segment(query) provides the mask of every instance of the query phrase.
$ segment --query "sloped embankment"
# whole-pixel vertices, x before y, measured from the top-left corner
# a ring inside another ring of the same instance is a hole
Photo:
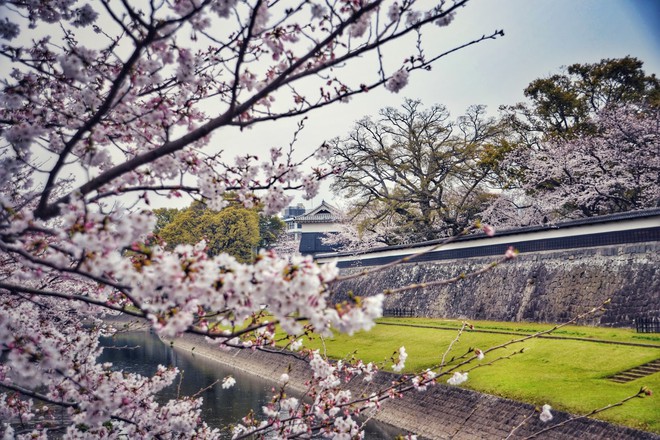
[[[403,398],[385,402],[375,419],[398,427],[404,432],[412,432],[429,439],[501,439],[507,437],[510,431],[534,411],[535,406],[442,384],[421,393],[408,393]],[[305,382],[311,377],[311,371],[306,363],[287,352],[270,352],[243,350],[222,351],[208,344],[201,336],[185,335],[171,342],[176,349],[190,351],[194,349],[195,354],[207,357],[240,370],[275,381],[290,367],[290,388],[302,394],[306,389]],[[660,436],[650,433],[591,419],[581,419],[543,434],[540,439],[573,440],[629,439],[642,440],[660,440]],[[387,372],[380,372],[371,384],[367,384],[358,378],[348,385],[355,395],[369,394],[376,389],[388,386],[397,376]],[[515,438],[524,438],[548,426],[533,416],[526,424],[517,430]],[[569,418],[570,414],[554,411],[553,425]]]

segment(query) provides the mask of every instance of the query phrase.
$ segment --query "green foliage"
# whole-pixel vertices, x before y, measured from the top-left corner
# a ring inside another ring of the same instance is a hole
[[[502,356],[507,356],[524,347],[524,352],[469,373],[469,380],[463,385],[475,390],[540,405],[548,403],[557,409],[581,414],[617,401],[636,392],[645,385],[655,391],[660,389],[660,372],[622,385],[606,379],[613,374],[656,359],[660,350],[660,343],[657,348],[623,345],[617,343],[641,342],[632,330],[571,326],[561,329],[557,335],[567,339],[534,339],[486,354],[483,364]],[[353,354],[364,361],[382,362],[382,369],[391,371],[391,354],[403,344],[409,355],[405,372],[419,371],[437,365],[454,337],[460,322],[447,320],[384,318],[369,333],[361,332],[351,337],[338,334],[325,341],[304,339],[304,346],[312,349],[323,348],[331,358],[340,359]],[[483,350],[519,337],[510,333],[528,334],[548,328],[552,325],[539,323],[472,322],[477,330],[493,330],[489,331],[465,331],[446,359],[460,356],[477,348]],[[599,414],[598,418],[660,433],[660,427],[655,396],[642,399],[635,399],[622,406]],[[465,368],[480,364],[476,360]],[[443,376],[439,380],[444,383],[449,377]],[[610,341],[616,343],[604,343],[597,341]]]
[[[242,262],[246,262],[252,260],[260,240],[259,232],[258,215],[255,211],[239,207],[231,206],[219,212],[208,211],[202,216],[200,228],[201,234],[208,239],[209,255],[216,255],[225,252],[235,257]]]
[[[509,124],[519,135],[519,140],[529,143],[541,139],[548,139],[556,136],[567,137],[593,132],[594,128],[590,121],[590,117],[609,106],[620,104],[635,103],[646,106],[657,107],[660,103],[660,83],[654,74],[647,75],[642,68],[643,62],[633,57],[628,56],[620,59],[605,59],[593,64],[574,64],[567,67],[563,72],[532,81],[524,91],[526,97],[530,99],[530,104],[521,103],[507,108]]]
[[[259,227],[259,217],[256,211],[231,204],[220,212],[207,209],[201,202],[194,202],[189,208],[182,210],[174,215],[172,221],[160,230],[159,235],[167,243],[167,247],[171,249],[180,244],[196,244],[202,239],[206,240],[209,255],[213,256],[225,252],[244,262],[252,260],[260,240]]]
[[[157,220],[156,225],[153,232],[157,234],[167,225],[172,222],[174,218],[181,210],[174,208],[159,208],[153,210]]]
[[[532,81],[524,91],[528,101],[504,108],[502,123],[506,128],[506,138],[500,149],[506,156],[497,162],[506,165],[496,173],[502,178],[500,187],[511,192],[506,192],[484,214],[486,221],[504,226],[522,226],[567,218],[587,217],[658,206],[657,198],[654,194],[657,187],[657,129],[660,100],[660,83],[654,74],[645,74],[641,60],[629,56],[618,59],[605,59],[593,64],[572,64],[558,73]]]
[[[260,239],[259,246],[260,248],[269,249],[274,246],[284,231],[286,225],[278,216],[269,216],[259,215],[259,231]]]

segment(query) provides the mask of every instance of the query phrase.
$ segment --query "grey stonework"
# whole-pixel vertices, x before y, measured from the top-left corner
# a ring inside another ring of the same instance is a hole
[[[413,309],[416,317],[461,318],[509,321],[564,322],[581,313],[601,304],[610,297],[611,303],[602,314],[587,322],[592,325],[631,327],[636,317],[660,316],[660,243],[650,243],[521,254],[515,259],[498,266],[487,273],[446,286],[417,289],[389,296],[385,300],[384,309]],[[401,264],[376,273],[339,283],[332,287],[338,292],[332,297],[338,301],[346,300],[348,291],[365,296],[393,288],[447,278],[477,270],[497,260],[493,257],[480,257],[461,260]],[[343,274],[364,270],[364,268],[341,269]]]

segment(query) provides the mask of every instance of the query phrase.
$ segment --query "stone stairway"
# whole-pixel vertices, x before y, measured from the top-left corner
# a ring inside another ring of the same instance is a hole
[[[642,378],[658,372],[660,372],[660,358],[655,360],[647,363],[622,372],[617,373],[614,375],[609,377],[608,379],[615,382],[623,383]]]

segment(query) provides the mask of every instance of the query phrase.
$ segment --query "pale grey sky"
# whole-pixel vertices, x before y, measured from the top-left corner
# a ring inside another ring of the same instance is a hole
[[[310,114],[296,146],[301,156],[307,155],[326,140],[346,134],[357,120],[367,115],[375,115],[381,107],[400,105],[404,98],[421,99],[426,105],[445,104],[455,117],[472,104],[486,104],[491,115],[496,115],[498,106],[524,101],[523,89],[533,80],[559,71],[560,67],[574,63],[593,63],[605,58],[615,58],[631,55],[643,60],[646,73],[660,73],[660,0],[471,0],[466,7],[461,9],[449,27],[425,30],[427,54],[443,52],[498,29],[504,29],[505,36],[469,47],[439,60],[430,72],[416,71],[410,74],[410,84],[396,95],[381,88],[353,98],[348,104],[337,104]],[[265,155],[272,146],[286,146],[290,141],[300,118],[261,124],[250,130],[223,129],[213,136],[213,146],[224,150],[228,159],[247,153]],[[411,54],[409,42],[386,48],[386,67],[390,73],[399,68],[403,59]],[[359,84],[366,71],[373,75],[378,70],[372,58],[365,57],[360,65],[345,72],[343,77]],[[321,194],[311,202],[304,202],[307,207],[320,203],[322,198],[337,203],[324,184]],[[178,199],[180,203],[187,204],[190,200]],[[163,200],[168,206],[172,200]],[[42,32],[49,32],[44,26]]]
[[[417,71],[411,74],[410,84],[398,94],[379,89],[353,99],[349,104],[337,105],[311,114],[306,129],[301,135],[298,147],[308,151],[330,137],[346,135],[355,121],[368,114],[374,115],[383,106],[398,106],[405,97],[420,99],[426,104],[445,104],[454,115],[458,115],[472,104],[486,104],[490,113],[496,115],[498,106],[524,101],[523,90],[531,80],[558,72],[560,67],[576,63],[593,63],[605,58],[617,58],[631,55],[643,60],[646,73],[660,73],[660,0],[473,0],[459,12],[454,22],[431,42],[443,51],[497,29],[504,29],[505,36],[493,41],[486,41],[453,54],[439,61],[430,72]],[[245,148],[255,148],[287,143],[296,121],[291,120],[262,125],[230,139]],[[321,195],[312,202],[304,202],[307,207],[320,203],[321,199],[333,200],[325,185]]]

